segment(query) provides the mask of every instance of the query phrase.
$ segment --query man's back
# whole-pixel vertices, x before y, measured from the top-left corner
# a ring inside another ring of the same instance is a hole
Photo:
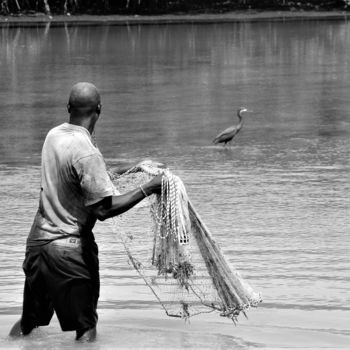
[[[91,230],[96,220],[91,215],[88,206],[97,202],[103,198],[113,194],[114,188],[108,176],[103,158],[98,149],[92,145],[89,131],[81,126],[65,123],[52,129],[48,134],[43,145],[42,156],[41,188],[39,209],[37,214],[28,239],[28,245],[39,245],[51,240],[71,235],[80,235],[86,230]]]

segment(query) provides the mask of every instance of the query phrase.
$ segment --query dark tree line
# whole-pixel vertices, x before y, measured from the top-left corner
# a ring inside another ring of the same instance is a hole
[[[0,0],[0,13],[5,14],[23,13],[26,14],[41,12],[48,14],[121,14],[151,14],[182,13],[209,12],[216,13],[238,10],[252,9],[263,10],[322,10],[345,9],[350,8],[350,0],[301,0],[297,1],[289,0]]]

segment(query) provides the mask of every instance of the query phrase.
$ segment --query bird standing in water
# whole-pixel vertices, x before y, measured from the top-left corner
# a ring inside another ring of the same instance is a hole
[[[236,126],[232,126],[226,129],[218,134],[213,141],[214,144],[223,143],[225,145],[233,139],[236,134],[240,131],[243,125],[243,118],[242,113],[246,112],[250,112],[247,108],[243,107],[242,107],[237,110],[237,116],[239,120],[239,122]]]

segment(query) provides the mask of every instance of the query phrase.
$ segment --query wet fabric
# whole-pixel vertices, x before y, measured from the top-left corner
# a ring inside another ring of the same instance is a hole
[[[40,245],[48,241],[70,235],[79,235],[84,231],[90,231],[97,220],[91,214],[89,206],[116,192],[107,172],[104,160],[99,150],[93,145],[89,131],[85,127],[64,123],[49,131],[43,146],[42,153],[41,187],[39,207],[27,241],[28,246]]]
[[[26,277],[25,281],[22,318],[21,325],[23,333],[27,335],[34,327],[48,325],[55,311],[63,331],[80,330],[95,327],[98,319],[96,308],[99,296],[100,283],[99,278],[99,270],[98,249],[92,234],[87,238],[70,237],[63,239],[59,239],[43,246],[28,247],[23,265],[23,269]]]

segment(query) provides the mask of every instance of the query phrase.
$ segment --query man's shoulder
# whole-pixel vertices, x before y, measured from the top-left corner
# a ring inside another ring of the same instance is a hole
[[[63,128],[64,124],[65,123],[52,127],[47,133],[47,137],[48,136],[55,134],[61,130]]]
[[[81,158],[87,157],[95,155],[99,156],[101,155],[97,148],[92,144],[91,139],[87,130],[85,130],[81,127],[77,127],[68,123],[64,123],[51,129],[48,133],[46,138],[46,142],[52,145],[53,147],[61,152],[64,150],[66,154],[70,154],[72,158],[73,162],[77,161]]]

